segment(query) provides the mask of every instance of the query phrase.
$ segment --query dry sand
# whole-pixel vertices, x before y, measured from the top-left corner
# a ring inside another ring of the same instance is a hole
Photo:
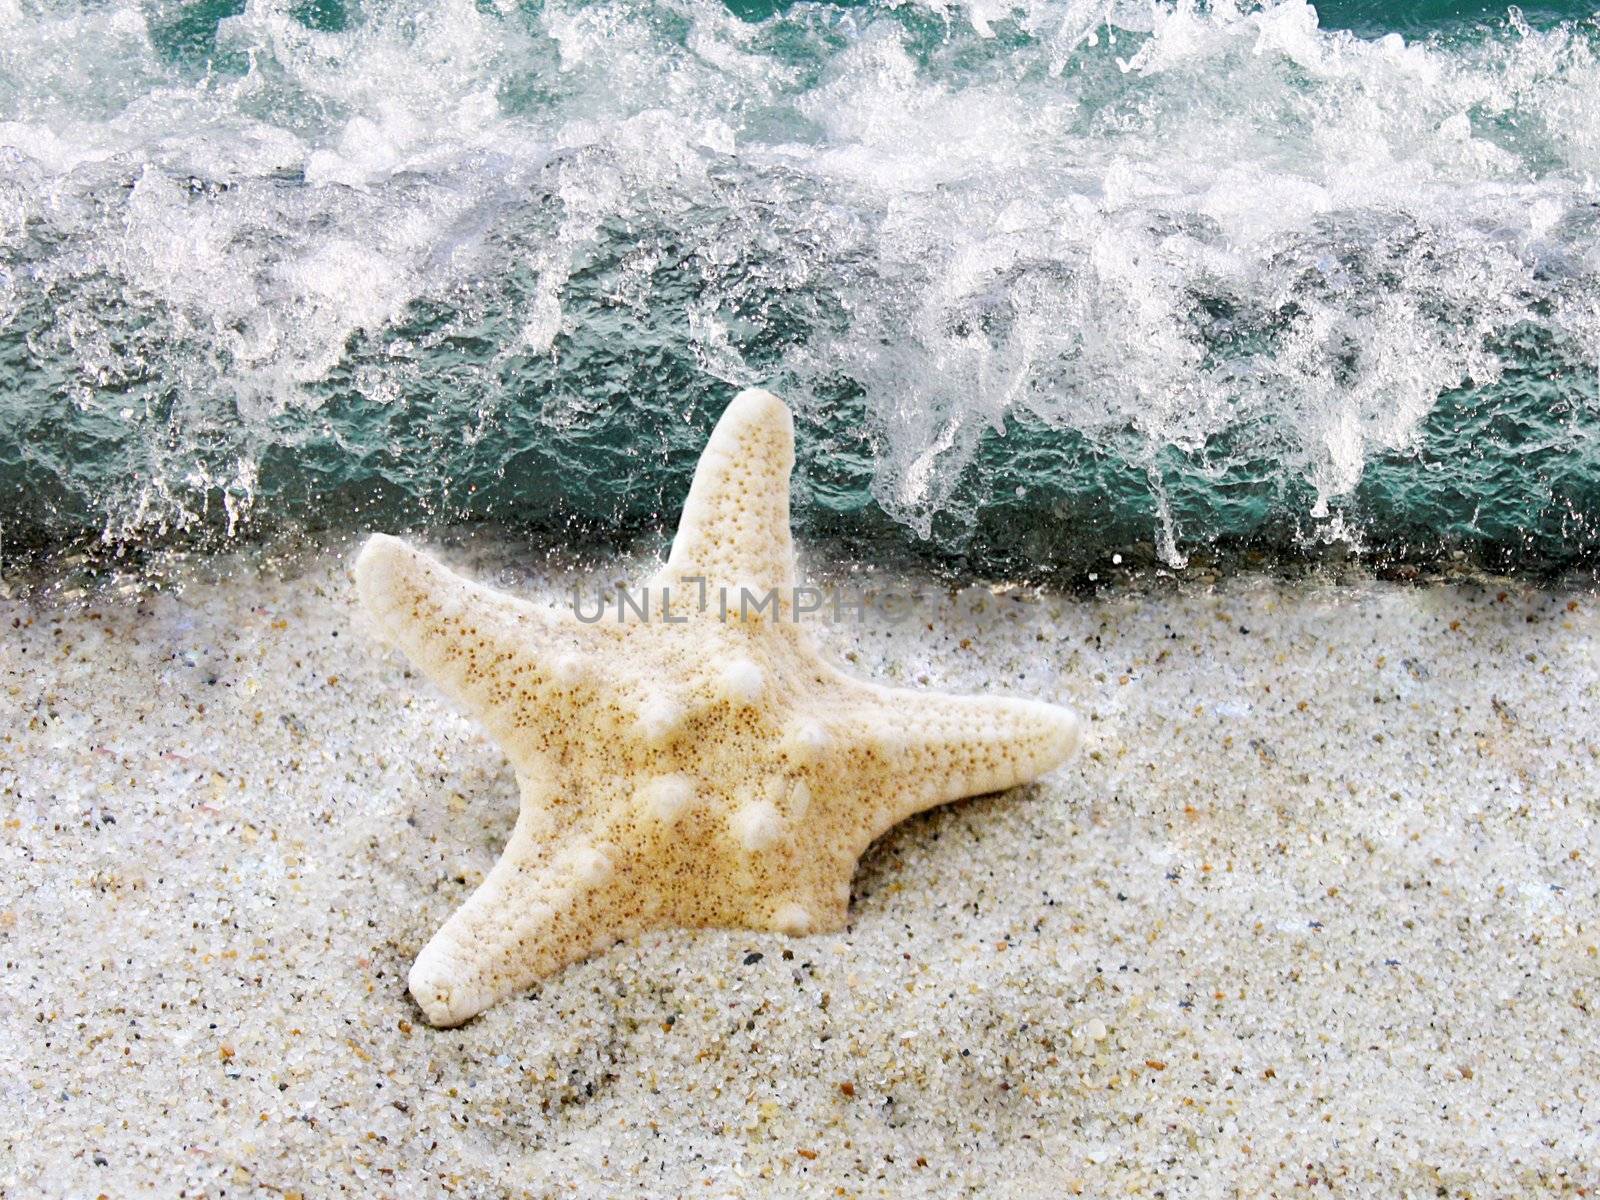
[[[859,869],[849,931],[795,940],[743,932],[661,932],[618,947],[455,1031],[428,1029],[403,988],[411,957],[490,864],[515,815],[512,774],[492,745],[366,635],[335,546],[281,578],[240,559],[153,597],[22,595],[0,602],[0,850],[0,1196],[964,1195],[1582,1195],[1600,1186],[1600,722],[1600,607],[1591,593],[1248,580],[1085,601],[1047,595],[941,596],[912,623],[819,628],[826,644],[876,679],[1059,699],[1090,717],[1084,757],[1035,787],[956,805],[908,822],[876,845]],[[445,551],[479,568],[501,551]]]

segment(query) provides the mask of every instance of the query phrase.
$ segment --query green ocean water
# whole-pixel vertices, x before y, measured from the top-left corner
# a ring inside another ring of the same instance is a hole
[[[1117,554],[1176,567],[1227,548],[1288,557],[1350,551],[1384,564],[1462,552],[1503,569],[1591,567],[1600,559],[1600,36],[1592,8],[1424,4],[865,3],[225,3],[18,5],[0,16],[0,554],[176,544],[212,548],[294,527],[419,528],[491,519],[555,540],[645,534],[672,522],[704,435],[739,386],[771,385],[796,408],[801,438],[794,507],[803,533],[889,546],[970,570],[1023,574],[1085,571]]]

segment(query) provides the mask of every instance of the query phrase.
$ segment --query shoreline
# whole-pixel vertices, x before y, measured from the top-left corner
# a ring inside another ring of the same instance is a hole
[[[159,1194],[566,1195],[618,1187],[653,1195],[832,1191],[1012,1195],[1240,1195],[1326,1184],[1338,1195],[1576,1193],[1600,1177],[1600,1051],[1587,1035],[1600,937],[1593,855],[1600,812],[1600,608],[1587,588],[1221,578],[1214,586],[1111,589],[1088,599],[1031,588],[949,590],[926,576],[871,576],[928,585],[932,609],[920,623],[818,625],[818,640],[851,671],[890,683],[1058,699],[1086,718],[1084,754],[1039,784],[925,813],[879,839],[857,873],[847,931],[798,939],[739,931],[660,932],[622,944],[452,1032],[428,1029],[404,992],[410,958],[492,861],[516,811],[512,774],[497,750],[414,673],[368,638],[336,545],[258,571],[248,555],[200,564],[168,590],[5,598],[1,843],[13,868],[0,888],[0,1099],[25,1117],[0,1137],[0,1194]],[[504,542],[468,530],[446,556],[481,578],[555,579],[555,563],[523,568]]]
[[[1025,591],[1091,601],[1127,594],[1167,597],[1241,581],[1310,589],[1359,589],[1376,583],[1415,587],[1458,586],[1600,595],[1600,564],[1586,561],[1540,566],[1512,565],[1504,570],[1459,550],[1383,561],[1339,543],[1286,554],[1242,545],[1191,551],[1183,568],[1173,568],[1138,550],[1106,551],[1104,563],[1025,575],[977,569],[957,557],[926,558],[899,546],[870,557],[865,546],[852,539],[807,539],[802,532],[797,541],[800,562],[810,579],[827,587],[864,569],[887,579],[912,578],[951,592],[969,587]],[[371,529],[281,530],[262,540],[191,546],[74,544],[14,553],[0,560],[0,600],[95,601],[123,599],[218,581],[237,568],[288,579],[332,556],[352,557]],[[644,573],[663,560],[670,530],[628,535],[614,542],[597,537],[573,544],[554,540],[559,534],[490,522],[439,528],[384,530],[500,572],[509,567],[513,578],[536,584],[556,576]]]

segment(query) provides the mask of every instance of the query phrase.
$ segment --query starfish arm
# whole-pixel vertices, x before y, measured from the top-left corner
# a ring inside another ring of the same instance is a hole
[[[468,900],[444,924],[419,954],[408,976],[408,987],[430,1024],[440,1027],[458,1026],[505,997],[524,990],[569,965],[601,951],[643,927],[642,915],[626,906],[627,892],[612,885],[614,848],[572,835],[557,845],[549,841],[550,823],[538,804],[525,804],[499,861]]]
[[[1033,781],[1068,760],[1076,751],[1081,739],[1080,721],[1070,710],[1051,704],[1021,699],[929,693],[867,685],[870,695],[859,697],[851,707],[850,722],[855,728],[877,732],[867,735],[873,750],[892,766],[894,779],[873,813],[872,832],[874,836],[915,813],[962,798],[995,792]]]
[[[751,388],[737,395],[719,420],[699,461],[667,564],[659,583],[702,576],[716,586],[748,587],[757,594],[770,590],[788,593],[794,586],[794,557],[789,524],[789,481],[794,458],[792,417],[782,401],[769,392]]]
[[[397,539],[379,534],[368,539],[353,568],[354,580],[363,605],[392,642],[463,710],[483,723],[504,744],[517,727],[545,709],[543,690],[560,688],[578,670],[580,626],[567,624],[523,601],[472,582]]]

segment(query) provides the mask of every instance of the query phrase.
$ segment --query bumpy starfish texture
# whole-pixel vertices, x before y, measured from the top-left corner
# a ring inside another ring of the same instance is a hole
[[[521,813],[497,866],[421,952],[408,977],[411,991],[430,1024],[453,1026],[572,963],[649,927],[737,927],[802,934],[843,928],[856,860],[877,836],[918,810],[1029,781],[1070,757],[1080,737],[1077,719],[1065,709],[1037,702],[892,689],[848,677],[820,657],[796,614],[788,503],[794,436],[789,410],[771,393],[747,390],[729,405],[701,457],[668,561],[637,598],[654,602],[645,616],[636,604],[596,622],[538,607],[471,582],[390,536],[372,536],[354,565],[358,594],[387,637],[502,746],[517,771]]]

